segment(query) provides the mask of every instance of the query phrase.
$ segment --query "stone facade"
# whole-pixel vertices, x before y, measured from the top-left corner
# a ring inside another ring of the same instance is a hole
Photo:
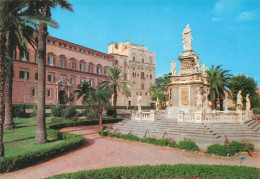
[[[151,51],[148,51],[146,47],[139,45],[135,45],[129,41],[125,41],[127,42],[117,44],[113,42],[108,46],[108,53],[114,56],[114,64],[122,67],[124,72],[123,78],[128,80],[132,83],[133,87],[130,87],[131,91],[131,97],[127,97],[120,92],[118,98],[117,105],[128,106],[137,106],[137,97],[142,95],[142,106],[149,106],[152,102],[151,95],[148,90],[150,86],[155,83],[155,53]]]
[[[46,104],[53,104],[62,103],[62,96],[66,93],[68,97],[84,79],[95,87],[102,81],[108,79],[106,75],[106,68],[113,65],[113,57],[110,55],[72,43],[54,37],[48,36],[47,40],[46,69]],[[38,57],[33,48],[29,46],[29,56],[25,57],[18,52],[17,58],[14,62],[13,98],[13,103],[22,103],[33,104],[37,103],[38,74],[37,72],[38,68],[37,61]],[[72,103],[73,104],[81,104],[81,99]]]

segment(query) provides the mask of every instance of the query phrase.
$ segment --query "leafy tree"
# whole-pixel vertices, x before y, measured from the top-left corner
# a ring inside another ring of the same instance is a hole
[[[230,87],[230,80],[232,76],[233,75],[229,74],[229,70],[225,70],[221,69],[221,66],[223,65],[220,65],[215,68],[214,65],[212,65],[207,72],[209,76],[208,81],[210,84],[210,98],[212,106],[211,106],[213,110],[214,108],[215,110],[217,101],[219,98],[220,104],[220,110],[224,111],[223,110],[223,101],[225,97],[225,92],[227,92],[229,94],[228,88]]]
[[[90,92],[94,89],[85,81],[83,81],[83,82],[79,84],[77,90],[75,90],[73,94],[75,100],[76,99],[80,99],[82,96],[83,100],[82,102],[86,101],[89,96]]]
[[[150,86],[149,91],[150,92],[152,93],[152,100],[156,101],[158,97],[159,101],[159,108],[162,109],[163,105],[164,102],[168,100],[167,87],[166,85],[169,83],[170,83],[170,79],[168,75],[166,74],[165,73],[163,77],[159,77],[156,81],[155,84]]]
[[[127,96],[127,97],[130,96],[131,93],[129,87],[133,85],[127,80],[123,80],[122,73],[122,68],[118,66],[114,66],[112,67],[108,67],[107,70],[109,80],[104,81],[99,84],[99,87],[102,89],[107,91],[111,94],[112,94],[113,105],[113,109],[114,111],[113,116],[116,118],[117,113],[116,108],[117,98],[118,92],[123,91],[121,92]]]
[[[47,23],[42,21],[39,21],[38,43],[38,52],[39,56],[38,65],[38,99],[37,110],[36,127],[36,131],[35,142],[38,143],[45,143],[47,140],[46,132],[45,115],[45,94],[46,88],[45,84],[46,80],[46,41],[48,33],[47,28]],[[31,0],[29,9],[33,12],[47,18],[51,21],[51,8],[55,8],[58,4],[61,8],[67,9],[73,12],[71,4],[69,3],[65,0],[41,0],[37,1]]]
[[[242,93],[243,101],[244,105],[243,105],[245,108],[245,104],[246,100],[245,99],[247,94],[251,95],[249,97],[251,102],[251,106],[254,107],[256,107],[258,103],[258,97],[259,99],[257,92],[256,94],[255,88],[257,87],[257,83],[254,79],[253,77],[248,77],[243,74],[238,74],[231,79],[231,84],[230,82],[232,92],[233,94],[233,99],[236,104],[237,96],[237,94],[239,90],[243,90],[242,91],[241,95]]]

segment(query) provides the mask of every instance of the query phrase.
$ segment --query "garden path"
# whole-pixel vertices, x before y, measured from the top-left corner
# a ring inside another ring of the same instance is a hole
[[[124,166],[143,165],[148,164],[152,165],[161,164],[177,164],[181,163],[186,164],[204,164],[239,165],[241,156],[237,156],[230,158],[215,157],[200,153],[187,152],[182,150],[165,147],[161,147],[143,143],[127,141],[120,139],[99,136],[96,132],[98,130],[98,126],[82,126],[76,127],[65,128],[60,130],[77,134],[84,135],[86,139],[86,145],[74,151],[65,154],[43,163],[13,172],[0,175],[0,178],[20,178],[18,179],[27,178],[42,178],[63,173],[74,172],[81,170],[86,170],[93,169],[116,166]],[[246,155],[246,159],[242,163],[242,165],[251,166],[260,168],[260,153],[253,153],[253,158]]]

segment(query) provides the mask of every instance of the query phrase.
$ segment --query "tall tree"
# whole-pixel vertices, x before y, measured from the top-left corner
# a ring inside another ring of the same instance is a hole
[[[38,52],[39,56],[38,67],[38,101],[37,108],[36,127],[36,131],[35,142],[38,143],[45,143],[47,140],[46,132],[45,115],[45,94],[46,86],[45,88],[46,76],[46,42],[48,34],[47,27],[47,23],[39,21],[38,43]],[[72,8],[71,4],[69,3],[65,0],[44,0],[34,1],[32,0],[30,4],[30,9],[34,12],[39,13],[40,15],[45,17],[51,19],[51,8],[55,8],[56,6],[73,11]]]
[[[246,100],[245,99],[247,94],[250,94],[250,98],[251,104],[252,107],[256,107],[258,103],[258,105],[259,105],[257,100],[259,99],[258,95],[255,90],[256,87],[257,89],[257,83],[253,77],[247,77],[246,75],[242,74],[238,74],[231,79],[231,83],[230,83],[233,96],[233,99],[236,104],[237,96],[237,94],[239,90],[242,90],[243,103],[244,101],[244,104]],[[246,104],[242,105],[245,106],[245,105]]]
[[[232,76],[233,75],[229,74],[229,70],[225,70],[221,69],[221,66],[223,65],[220,65],[215,68],[214,65],[212,65],[207,72],[209,76],[208,81],[211,84],[210,89],[210,96],[211,104],[212,104],[211,108],[214,109],[216,108],[217,101],[219,98],[220,106],[220,110],[223,110],[223,100],[225,97],[225,92],[229,94],[228,89],[230,86],[230,80]]]
[[[9,17],[9,25],[6,30],[6,57],[5,64],[6,74],[4,94],[5,104],[5,114],[4,129],[11,129],[15,127],[13,120],[12,113],[12,94],[13,72],[13,61],[16,57],[16,50],[19,49],[20,53],[28,57],[28,49],[27,42],[34,48],[36,47],[34,33],[38,26],[37,25],[24,8],[28,5],[26,1],[10,1],[8,10],[12,7],[22,7],[23,10],[15,11],[11,11]]]
[[[101,89],[106,90],[111,94],[112,94],[113,111],[113,117],[116,118],[117,114],[116,107],[118,92],[121,92],[127,96],[127,97],[131,95],[131,93],[129,87],[133,85],[127,80],[123,80],[123,77],[122,68],[118,66],[111,66],[113,67],[108,67],[107,70],[109,80],[106,80],[100,83],[99,85]]]

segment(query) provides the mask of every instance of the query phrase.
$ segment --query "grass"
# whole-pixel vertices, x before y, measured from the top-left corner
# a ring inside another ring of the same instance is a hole
[[[35,121],[35,117],[33,118],[14,118],[14,121],[16,125],[16,129],[5,131],[4,132],[4,138],[5,153],[5,157],[16,155],[27,152],[36,151],[42,148],[54,146],[58,144],[64,142],[61,140],[56,139],[58,138],[52,138],[48,137],[48,143],[44,144],[37,144],[34,142],[35,138],[35,128],[36,130]],[[49,120],[47,119],[46,123],[49,123]]]

